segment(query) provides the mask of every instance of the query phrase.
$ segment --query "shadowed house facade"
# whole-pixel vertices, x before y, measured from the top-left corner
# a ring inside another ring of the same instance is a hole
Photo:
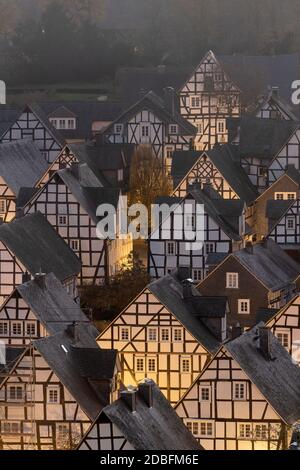
[[[294,364],[289,354],[263,323],[259,323],[257,326],[236,338],[223,344],[212,360],[178,404],[175,409],[186,425],[206,450],[277,450],[288,449],[292,425],[296,425],[300,417],[300,397],[298,392],[300,380],[300,368]]]
[[[239,249],[242,243],[242,237],[245,229],[244,224],[244,212],[245,206],[242,200],[223,199],[211,185],[205,184],[201,187],[197,182],[188,189],[187,195],[182,199],[174,197],[159,197],[156,202],[160,205],[162,212],[161,223],[152,233],[149,243],[149,273],[152,278],[159,278],[171,272],[182,265],[190,269],[192,279],[196,282],[204,279],[210,269],[207,263],[208,256],[213,254],[225,256],[230,253]],[[196,234],[201,234],[201,240],[197,241]],[[168,211],[164,214],[163,209],[167,207]]]
[[[250,327],[255,324],[257,311],[261,308],[281,308],[293,297],[296,291],[296,283],[300,270],[300,265],[287,254],[272,240],[265,240],[255,245],[247,244],[246,248],[229,255],[199,284],[198,288],[202,295],[212,295],[218,289],[218,295],[229,297],[230,313],[228,317],[228,324],[234,327],[237,323],[244,327]]]
[[[281,119],[288,120],[297,121],[298,119],[289,105],[280,95],[280,91],[279,87],[271,87],[271,88],[267,97],[265,97],[257,107],[254,113],[255,117],[266,119]]]
[[[43,158],[47,163],[51,163],[55,160],[65,144],[64,140],[60,133],[52,125],[44,112],[40,106],[36,104],[26,105],[24,110],[20,114],[16,120],[0,137],[0,141],[3,143],[21,140],[22,139],[30,139],[34,141],[39,149]]]
[[[73,298],[77,298],[77,277],[81,269],[81,264],[78,258],[40,212],[18,218],[7,224],[0,225],[0,275],[1,279],[0,290],[0,297],[1,303],[9,296],[17,286],[21,284],[31,276],[35,276],[36,273],[48,273],[53,272]]]
[[[114,207],[117,215],[116,220],[119,220],[118,216],[123,207],[123,201],[120,190],[116,188],[104,187],[105,181],[99,179],[86,164],[73,164],[72,167],[61,170],[54,174],[46,184],[30,199],[25,208],[26,213],[32,214],[38,211],[42,212],[48,221],[81,261],[82,266],[79,280],[80,284],[97,284],[101,283],[110,276],[115,274],[132,250],[132,240],[130,235],[123,239],[118,238],[110,240],[100,239],[97,234],[97,226],[101,219],[97,214],[98,207],[104,204],[109,204]]]
[[[0,421],[2,446],[6,450],[40,450],[71,449],[76,447],[92,422],[96,419],[102,409],[117,398],[119,364],[116,351],[101,351],[97,345],[93,336],[85,325],[70,326],[60,332],[48,337],[34,341],[28,348],[18,348],[18,354],[9,371],[2,364],[1,368],[3,377],[0,386],[0,402],[1,416]]]
[[[99,336],[98,343],[101,348],[112,348],[118,350],[122,368],[121,380],[126,386],[136,384],[146,376],[156,382],[167,399],[174,405],[188,388],[211,356],[218,348],[219,343],[226,338],[226,316],[228,312],[228,306],[227,299],[223,297],[201,297],[189,279],[189,270],[181,268],[177,271],[158,280],[148,285],[114,321]]]
[[[62,284],[52,272],[48,274],[36,274],[33,279],[17,286],[0,308],[0,341],[10,346],[21,347],[29,344],[34,340],[56,333],[65,329],[68,325],[77,324],[84,324],[88,329],[90,322],[79,306],[66,291]],[[95,337],[98,332],[95,327]]]
[[[126,389],[122,391],[118,400],[103,409],[99,416],[83,438],[77,450],[142,450],[146,451],[169,450],[201,450],[200,446],[178,417],[176,413],[155,383],[151,380],[145,379],[135,388]]]
[[[0,217],[3,222],[10,222],[16,215],[18,197],[23,188],[34,188],[43,174],[47,171],[48,167],[46,160],[42,158],[39,150],[35,143],[30,140],[21,140],[16,142],[2,143],[0,146]]]

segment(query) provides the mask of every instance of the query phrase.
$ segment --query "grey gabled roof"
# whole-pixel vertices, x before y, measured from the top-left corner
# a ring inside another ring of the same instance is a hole
[[[107,416],[111,422],[117,426],[117,427],[135,450],[155,451],[156,450],[198,450],[203,449],[186,427],[168,401],[164,396],[156,384],[153,383],[153,406],[149,407],[137,390],[136,395],[136,410],[133,414],[122,397],[117,400],[103,409],[103,414]],[[102,420],[100,414],[99,420]]]
[[[248,204],[254,201],[258,196],[257,190],[251,182],[241,165],[238,150],[238,146],[227,144],[225,145],[218,145],[205,153],[227,182],[240,199],[241,199]],[[195,151],[175,151],[173,155],[171,172],[175,186],[178,186],[183,179],[203,155],[203,152]]]
[[[20,114],[20,110],[15,108],[11,108],[8,106],[4,105],[0,105],[0,139],[12,125],[18,118]]]
[[[99,181],[94,179],[92,176],[90,179],[86,173],[83,180],[80,175],[83,167],[87,172],[88,168],[86,164],[84,165],[79,165],[77,174],[72,168],[60,170],[57,174],[67,186],[79,204],[87,213],[96,225],[99,222],[100,218],[96,216],[97,208],[102,204],[110,204],[117,208],[118,206],[120,195],[120,190],[116,188],[111,188],[103,187]]]
[[[20,188],[25,186],[29,187],[33,187],[45,173],[47,171],[48,165],[35,143],[31,140],[19,140],[14,142],[4,143],[0,144],[0,174],[3,178],[8,186],[17,197]]]
[[[285,120],[263,119],[243,115],[240,119],[235,120],[231,119],[232,122],[236,122],[239,127],[240,142],[239,145],[239,153],[242,158],[250,157],[255,157],[266,160],[270,162],[280,151],[292,136],[295,131],[299,128],[299,122]]]
[[[236,361],[252,382],[258,389],[278,415],[288,424],[293,425],[300,417],[300,368],[293,362],[291,357],[275,336],[270,331],[271,360],[265,358],[259,348],[258,328],[264,326],[264,322],[259,324],[239,337],[225,344],[225,347]]]
[[[300,186],[300,171],[297,169],[296,169],[295,165],[288,165],[286,168],[285,174],[291,178],[294,182]]]
[[[239,220],[243,213],[244,207],[244,203],[242,200],[222,199],[218,192],[214,190],[212,186],[208,185],[204,185],[202,190],[197,183],[189,187],[187,198],[191,195],[196,202],[204,205],[204,208],[207,213],[224,232],[233,240],[238,241],[242,239],[239,233]]]
[[[278,311],[278,309],[268,308],[260,308],[257,310],[256,317],[256,323],[258,323],[262,322],[266,323],[272,318],[273,318]]]
[[[178,271],[172,274],[169,274],[149,284],[148,288],[155,296],[178,320],[194,337],[202,345],[211,353],[216,352],[219,346],[219,342],[215,336],[211,333],[201,320],[194,315],[201,313],[197,306],[197,301],[201,295],[195,286],[191,286],[193,295],[193,302],[189,301],[192,299],[183,299],[183,289],[182,280]]]
[[[71,297],[53,273],[50,273],[45,276],[45,286],[42,285],[37,278],[16,287],[16,290],[36,316],[39,321],[43,324],[49,334],[54,334],[65,329],[67,325],[72,323],[83,324],[88,328],[92,336],[96,338],[99,333],[95,327],[90,323],[86,316],[82,311],[80,307]]]
[[[173,123],[178,124],[179,128],[179,134],[195,136],[198,130],[190,122],[185,119],[175,110],[173,115],[166,105],[163,99],[162,99],[152,91],[150,91],[140,99],[133,105],[126,110],[118,117],[115,120],[108,128],[104,129],[103,134],[108,134],[114,123],[118,122],[123,123],[127,122],[130,117],[135,114],[141,109],[147,108],[151,110],[169,124]]]
[[[59,379],[76,401],[81,408],[91,420],[95,420],[102,409],[107,403],[103,397],[101,391],[101,384],[98,382],[98,393],[93,387],[89,380],[95,380],[95,374],[93,369],[90,374],[90,368],[95,366],[89,364],[91,357],[95,364],[98,362],[104,365],[103,373],[98,368],[96,380],[106,379],[113,376],[113,371],[108,372],[108,366],[114,370],[116,365],[116,352],[112,350],[108,354],[106,350],[103,355],[93,336],[90,335],[85,325],[76,325],[76,337],[69,330],[65,330],[45,338],[34,341],[33,344]],[[104,358],[107,363],[105,366],[104,362]]]
[[[24,266],[27,271],[33,275],[37,274],[41,269],[45,274],[53,272],[60,281],[63,281],[78,274],[81,268],[81,262],[44,216],[39,211],[16,219],[9,223],[0,225],[0,239],[12,253]]]
[[[293,283],[300,274],[300,265],[295,261],[278,245],[270,238],[262,243],[257,243],[251,248],[245,248],[230,255],[236,259],[258,279],[271,291],[276,291],[284,288]]]
[[[279,89],[274,89],[274,86],[270,91],[267,97],[264,97],[258,105],[255,110],[253,114],[255,115],[264,105],[268,104],[277,106],[290,120],[297,121],[299,120],[299,117],[294,113],[286,100],[282,98],[279,94]]]
[[[275,226],[281,219],[286,213],[294,203],[296,201],[290,200],[268,200],[266,206],[266,217],[268,220],[269,227],[269,232],[272,231]]]

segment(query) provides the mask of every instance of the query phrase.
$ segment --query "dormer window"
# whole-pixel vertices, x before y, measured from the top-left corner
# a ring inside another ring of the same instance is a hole
[[[171,124],[169,127],[169,132],[171,135],[175,135],[178,134],[178,125],[174,124]]]
[[[116,125],[115,123],[114,130],[114,134],[118,135],[122,135],[123,133],[123,124],[117,123]]]
[[[76,118],[58,118],[60,119],[54,118],[50,118],[50,121],[54,128],[58,130],[72,130],[76,129]]]

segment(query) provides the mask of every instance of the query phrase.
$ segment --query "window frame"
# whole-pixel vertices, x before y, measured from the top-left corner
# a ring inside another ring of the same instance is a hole
[[[183,343],[183,340],[184,336],[183,331],[184,331],[182,327],[173,327],[172,330],[172,341],[175,343]],[[179,332],[180,332],[180,339],[176,338],[176,333]]]
[[[114,124],[114,134],[120,136],[123,134],[124,130],[124,125],[121,123],[118,123]],[[119,131],[118,129],[119,127]]]
[[[120,341],[131,341],[131,330],[129,326],[124,325],[120,325],[119,329],[119,333]],[[123,333],[125,332],[129,333],[128,334],[126,338],[123,338]]]
[[[178,135],[179,130],[178,125],[179,124],[170,124],[169,127],[169,134],[172,135]]]
[[[0,333],[0,337],[4,337],[9,336],[9,321],[7,320],[0,320],[0,328],[4,326],[5,326],[6,332],[7,333],[1,333],[1,330]]]
[[[200,385],[199,388],[199,401],[202,403],[211,403],[211,386],[209,385]],[[204,399],[202,394],[204,390],[208,390],[208,399]]]
[[[61,391],[59,385],[51,385],[51,384],[47,386],[47,404],[51,404],[52,405],[61,403]],[[56,401],[52,401],[51,398],[51,392],[57,392],[57,399]]]
[[[233,401],[247,401],[248,393],[247,381],[235,381],[233,382],[232,383],[232,393]],[[245,387],[243,388],[244,392],[243,391],[243,396],[241,396],[241,386]]]
[[[20,337],[24,336],[24,333],[23,322],[19,320],[13,320],[11,323],[11,328],[10,335],[13,337]],[[14,325],[22,327],[21,328],[21,332],[20,334],[16,334],[13,332],[14,326]]]
[[[158,327],[149,326],[147,329],[147,340],[148,342],[152,342],[153,343],[158,341]],[[150,333],[152,331],[150,330],[155,331],[155,339],[152,339]]]
[[[190,103],[190,109],[201,109],[201,97],[198,95],[191,95],[189,99]],[[196,106],[195,102],[193,105],[193,101],[197,101],[198,104]]]
[[[181,356],[180,359],[180,372],[183,374],[191,374],[192,372],[192,360],[191,356]],[[185,370],[185,364],[184,366],[185,361],[188,361],[189,366],[188,369],[190,370]]]
[[[239,289],[239,273],[235,272],[226,272],[226,288],[229,289]],[[230,277],[232,277],[232,279],[236,279],[237,282],[236,282],[234,286],[232,284],[234,283],[230,282],[229,283]]]
[[[251,312],[251,299],[238,299],[238,314],[243,315],[249,315]],[[243,308],[244,303],[246,306],[247,304],[247,308],[245,311]]]
[[[161,327],[160,330],[160,342],[165,343],[169,343],[171,340],[171,332],[170,327]],[[164,333],[163,335],[164,331],[166,331],[168,334],[168,339],[164,339]]]
[[[166,252],[167,256],[176,256],[177,254],[177,246],[175,241],[167,241],[166,244]],[[169,247],[170,247],[173,246],[173,250],[170,250],[174,252],[170,253]]]

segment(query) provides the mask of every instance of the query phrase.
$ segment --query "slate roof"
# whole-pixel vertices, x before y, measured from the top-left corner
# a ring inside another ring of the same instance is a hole
[[[295,281],[300,273],[300,265],[296,262],[278,245],[273,240],[269,239],[263,242],[253,245],[252,249],[245,248],[230,255],[236,259],[258,279],[270,290],[273,292],[286,287]]]
[[[16,207],[19,208],[24,208],[28,202],[32,199],[37,192],[39,192],[39,188],[33,188],[23,187],[19,189],[18,195],[16,201]]]
[[[27,110],[32,111],[39,120],[41,123],[48,131],[52,136],[58,145],[59,145],[63,148],[65,144],[65,141],[63,135],[56,129],[54,127],[50,122],[42,107],[38,104],[37,103],[33,103],[29,105],[28,105],[25,110]]]
[[[266,359],[259,349],[258,328],[264,326],[264,322],[259,324],[239,337],[225,344],[226,348],[237,362],[249,378],[255,385],[278,415],[283,419],[286,424],[294,424],[300,417],[300,368],[294,364],[291,357],[275,336],[270,331],[270,343],[272,359],[270,360]]]
[[[35,143],[31,140],[20,140],[12,142],[0,144],[0,174],[3,178],[8,186],[13,192],[17,196],[21,187],[26,186],[33,187],[45,173],[47,171],[48,165]]]
[[[16,291],[24,300],[29,307],[34,313],[39,321],[44,325],[49,334],[54,334],[65,329],[67,325],[75,322],[78,324],[85,324],[85,326],[90,332],[92,336],[96,338],[99,333],[95,327],[90,323],[86,316],[82,311],[80,307],[71,297],[53,273],[50,273],[45,276],[45,285],[43,288],[36,279],[30,281],[16,287]]]
[[[290,208],[291,208],[295,201],[293,200],[268,200],[266,206],[266,216],[268,220],[269,226],[269,232],[271,231],[282,218]]]
[[[274,317],[278,311],[278,309],[264,308],[259,308],[256,315],[256,322],[258,323],[262,322],[267,323],[270,319]]]
[[[247,203],[247,204],[253,202],[258,196],[258,192],[251,182],[241,165],[237,146],[233,145],[219,145],[205,153],[234,191],[238,196],[241,199]],[[175,151],[173,155],[171,172],[176,188],[183,179],[202,156],[204,152],[192,151]]]
[[[278,87],[284,99],[291,103],[291,83],[299,77],[299,54],[260,56],[250,56],[239,54],[232,55],[221,55],[217,57],[227,73],[243,92],[243,101],[246,104],[256,99],[259,94],[265,94],[269,87]]]
[[[175,273],[169,274],[149,284],[148,288],[155,296],[178,320],[194,337],[202,345],[211,353],[216,352],[219,346],[219,342],[209,329],[202,322],[200,318],[194,315],[201,313],[197,302],[201,296],[196,287],[191,286],[193,299],[183,299],[183,286],[180,278],[180,274],[177,270]],[[206,303],[210,301],[206,297],[205,304],[205,312],[208,308]],[[203,305],[204,300],[200,298],[200,304]],[[212,303],[216,302],[212,299]]]
[[[122,112],[123,106],[120,102],[111,102],[107,101],[103,102],[95,101],[55,101],[53,102],[41,102],[40,105],[48,119],[51,117],[77,117],[76,129],[70,130],[59,130],[59,133],[66,139],[72,139],[88,140],[93,137],[92,128],[93,122],[111,122]]]
[[[300,171],[293,165],[288,165],[286,168],[285,174],[290,177],[293,181],[299,185],[300,188]]]
[[[149,407],[137,390],[136,395],[136,412],[132,413],[122,397],[117,400],[103,409],[103,414],[107,416],[112,423],[116,425],[121,432],[135,450],[146,450],[150,451],[159,450],[198,450],[203,449],[186,427],[168,401],[155,383],[151,381],[153,384],[153,406]],[[101,421],[101,414],[99,418]]]
[[[53,272],[60,281],[63,281],[78,274],[81,268],[81,264],[78,258],[47,220],[39,211],[16,219],[9,223],[0,225],[0,239],[19,261],[21,262],[28,272],[34,275],[41,270],[47,274]]]
[[[20,114],[20,110],[19,109],[11,108],[5,105],[0,105],[0,139],[12,125],[18,118]]]
[[[94,338],[89,333],[84,325],[76,325],[76,339],[67,329],[54,335],[34,341],[33,344],[59,379],[76,401],[81,408],[91,420],[95,420],[103,407],[107,405],[102,395],[101,384],[98,382],[98,393],[91,384],[90,380],[96,379],[93,372],[94,365],[90,365],[90,358],[93,357],[93,362],[97,363],[98,361],[104,365],[103,375],[98,369],[97,379],[106,379],[109,374],[110,378],[114,373],[108,371],[109,367],[115,369],[115,363],[113,359],[108,359],[109,353],[116,359],[116,351],[103,352],[98,346]],[[104,359],[108,363],[104,364]]]
[[[135,103],[126,110],[119,116],[118,116],[112,124],[102,131],[103,134],[109,134],[111,129],[115,123],[126,123],[128,119],[140,110],[146,108],[151,110],[160,118],[164,121],[169,124],[173,123],[178,124],[179,128],[178,127],[179,134],[195,136],[198,130],[190,122],[185,119],[176,111],[172,114],[168,107],[163,99],[162,99],[152,91],[150,91],[146,94]]]
[[[272,87],[267,97],[264,97],[258,105],[254,113],[255,115],[264,105],[268,104],[276,106],[286,114],[291,120],[298,121],[299,117],[294,113],[287,101],[282,98],[279,94],[279,89],[277,89],[277,90]]]
[[[83,182],[80,177],[77,176],[71,168],[58,171],[57,176],[64,182],[80,205],[87,213],[96,225],[99,222],[100,218],[96,216],[97,208],[102,204],[112,204],[116,209],[118,206],[120,195],[120,190],[116,188],[109,188],[101,186],[98,180],[91,177],[89,181],[87,176]],[[82,167],[89,167],[85,164],[78,167],[80,173]],[[92,183],[97,183],[99,184],[92,185]]]
[[[239,119],[235,120],[240,129],[239,132],[240,136],[239,153],[242,158],[249,157],[256,157],[265,160],[270,161],[276,156],[299,127],[300,123],[298,122],[284,120],[262,119],[244,115]]]

